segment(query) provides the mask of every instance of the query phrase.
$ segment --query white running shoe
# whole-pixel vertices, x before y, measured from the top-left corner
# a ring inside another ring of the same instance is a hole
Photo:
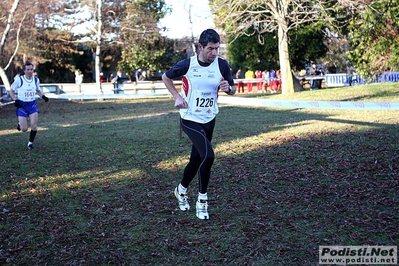
[[[180,210],[184,211],[188,211],[190,208],[190,206],[188,202],[188,198],[186,194],[181,194],[178,192],[178,188],[176,187],[174,191],[174,194],[178,201],[178,203]]]
[[[204,220],[208,220],[209,219],[208,208],[208,204],[206,200],[197,200],[196,205],[196,216],[200,219]]]

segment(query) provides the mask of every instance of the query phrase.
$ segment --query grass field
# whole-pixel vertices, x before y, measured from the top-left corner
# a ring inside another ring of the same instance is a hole
[[[215,162],[208,192],[210,220],[203,221],[196,218],[194,204],[198,182],[195,180],[189,190],[192,208],[189,212],[180,212],[172,192],[179,182],[190,151],[190,143],[187,137],[179,135],[178,114],[170,98],[92,101],[70,101],[52,100],[48,103],[40,101],[39,129],[35,142],[35,149],[30,151],[26,148],[29,134],[16,131],[15,107],[11,106],[0,107],[0,265],[319,265],[318,249],[320,245],[399,245],[399,141],[399,111],[369,111],[238,107],[225,105],[220,108],[213,142],[217,158]],[[261,97],[276,99],[399,102],[399,91],[396,84],[374,85],[306,91],[287,96],[247,94],[246,97]]]

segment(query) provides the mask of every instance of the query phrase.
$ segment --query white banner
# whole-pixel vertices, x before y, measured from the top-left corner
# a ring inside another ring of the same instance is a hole
[[[219,96],[218,102],[222,104],[230,104],[244,106],[258,106],[256,107],[265,106],[272,107],[295,108],[327,109],[346,110],[399,110],[399,102],[353,102],[347,101],[343,102],[337,101],[308,101],[286,100],[274,100],[255,98],[232,97],[230,96]]]
[[[342,74],[326,74],[325,77],[325,81],[326,87],[332,87],[349,86],[349,75],[345,73],[340,73]],[[352,85],[359,84],[365,84],[365,80],[361,78],[358,74],[353,74],[352,77]]]
[[[399,72],[384,72],[379,76],[375,82],[398,82],[399,80]]]
[[[341,73],[339,74],[327,74],[325,75],[325,79],[326,87],[332,87],[349,86],[349,75],[345,73]],[[399,72],[383,72],[374,80],[373,81],[374,83],[395,82],[399,82]],[[353,74],[352,77],[352,85],[360,84],[364,84],[366,83],[364,79],[362,78],[357,74]]]

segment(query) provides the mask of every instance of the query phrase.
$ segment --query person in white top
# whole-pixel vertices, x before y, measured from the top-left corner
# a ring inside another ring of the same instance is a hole
[[[28,129],[28,116],[29,118],[31,128],[28,145],[28,149],[33,149],[33,142],[35,138],[37,132],[38,114],[38,105],[36,99],[36,93],[46,102],[50,101],[43,93],[40,88],[40,82],[38,78],[33,76],[34,70],[33,64],[29,62],[26,62],[23,67],[24,75],[17,75],[14,79],[14,81],[11,85],[10,93],[10,97],[15,101],[16,113],[18,118],[18,122],[17,129],[26,132]]]
[[[198,46],[199,54],[180,61],[170,69],[163,74],[162,78],[165,85],[173,96],[175,100],[175,107],[180,109],[180,125],[192,142],[192,147],[190,159],[184,170],[182,179],[179,185],[174,189],[174,194],[178,200],[179,208],[184,211],[189,210],[190,206],[188,202],[187,189],[191,182],[198,172],[199,186],[198,198],[196,202],[196,216],[200,219],[209,219],[207,190],[215,155],[211,143],[213,133],[215,124],[215,117],[219,111],[218,106],[218,91],[224,92],[229,95],[234,95],[236,90],[231,72],[229,63],[225,60],[217,56],[220,43],[220,37],[218,33],[212,29],[207,29],[201,33]],[[174,87],[173,79],[182,77],[182,88],[180,92]]]

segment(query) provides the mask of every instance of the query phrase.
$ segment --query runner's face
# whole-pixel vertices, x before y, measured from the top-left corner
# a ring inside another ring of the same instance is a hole
[[[33,74],[34,69],[32,65],[28,65],[26,66],[25,67],[24,72],[26,77],[29,78],[31,78]]]
[[[205,63],[212,63],[215,59],[218,53],[219,45],[220,47],[219,43],[208,42],[208,43],[204,48],[200,43],[199,46],[200,51],[199,60]]]

